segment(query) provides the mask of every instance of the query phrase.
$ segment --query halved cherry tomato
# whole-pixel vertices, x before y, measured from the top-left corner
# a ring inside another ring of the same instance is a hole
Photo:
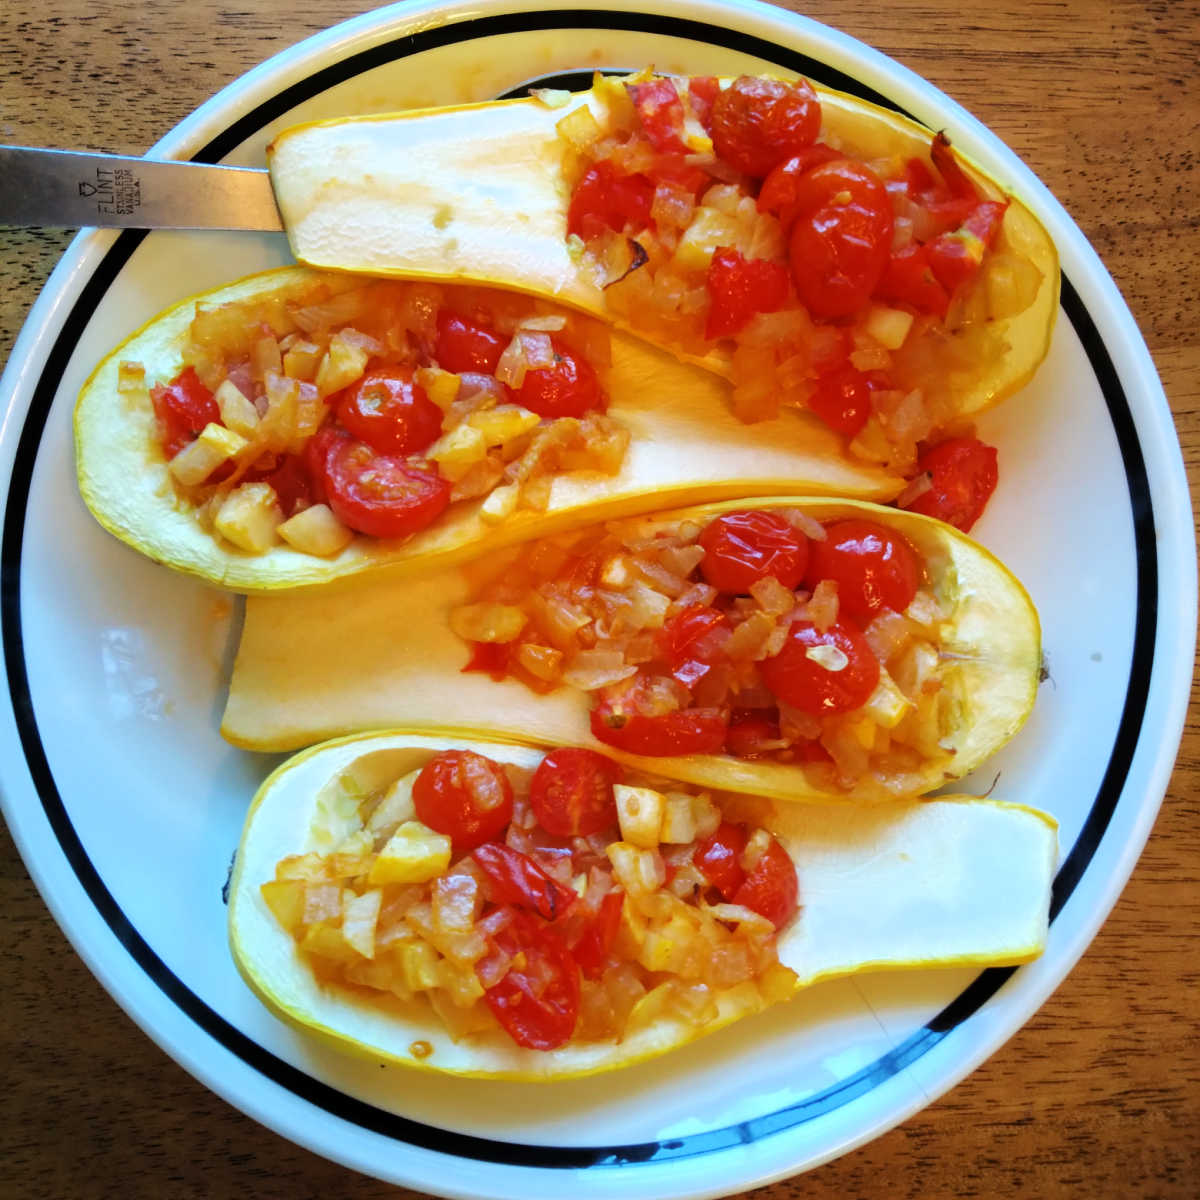
[[[726,751],[737,758],[754,758],[766,753],[765,744],[778,743],[781,738],[778,714],[773,710],[734,710],[727,732]]]
[[[414,782],[413,797],[417,818],[430,828],[451,838],[455,854],[460,854],[501,837],[513,818],[513,794],[510,781],[499,764],[472,751],[452,750],[438,754],[426,764]]]
[[[970,530],[982,513],[998,482],[997,450],[974,437],[960,437],[947,440],[925,451],[918,459],[917,472],[928,473],[931,487],[906,506],[908,510],[940,519],[965,532]]]
[[[904,536],[880,523],[860,518],[848,518],[827,525],[825,541],[812,543],[805,581],[811,589],[824,579],[834,580],[838,586],[839,611],[847,614],[864,627],[884,607],[900,612],[908,608],[925,574],[920,556]]]
[[[720,591],[735,594],[748,594],[752,585],[771,575],[786,587],[795,588],[802,580],[809,553],[809,539],[778,513],[758,510],[728,512],[714,519],[700,534],[698,541],[706,554],[699,567],[705,580]]]
[[[501,1025],[520,1046],[537,1050],[553,1050],[569,1040],[578,1019],[580,992],[579,969],[570,951],[543,923],[518,908],[507,909],[512,919],[491,938],[498,952],[512,962],[501,981],[484,990],[484,999]],[[481,972],[482,964],[477,964],[477,974]]]
[[[609,161],[605,160],[590,167],[575,188],[568,209],[567,233],[589,239],[608,229],[635,233],[654,225],[650,215],[656,185],[643,174],[619,175]]]
[[[645,700],[643,689],[636,685],[617,695],[602,697],[590,713],[591,732],[599,741],[629,753],[655,757],[715,753],[720,753],[723,748],[729,715],[724,709],[706,708],[683,709],[662,713],[647,713],[642,710]]]
[[[843,154],[822,142],[817,142],[773,168],[764,181],[757,199],[758,212],[772,213],[779,218],[786,231],[796,217],[799,205],[798,192],[798,180],[810,170],[825,163],[844,158]]]
[[[619,773],[614,763],[597,752],[584,748],[560,748],[548,753],[536,769],[531,782],[530,803],[534,814],[542,828],[555,837],[588,836],[602,831],[618,822],[613,788]]]
[[[437,316],[437,338],[435,357],[442,368],[455,374],[472,373],[494,374],[497,365],[510,340],[480,323],[444,309]]]
[[[605,894],[594,912],[582,914],[584,918],[582,930],[571,947],[572,953],[585,978],[598,979],[603,975],[618,934],[624,899],[624,892],[618,888]]]
[[[151,389],[152,405],[161,425],[161,442],[166,458],[171,458],[199,435],[208,423],[221,423],[220,411],[212,392],[202,383],[193,366],[188,366],[166,385],[157,385]]]
[[[863,636],[850,620],[840,618],[822,632],[809,621],[793,621],[781,653],[761,663],[762,678],[768,689],[780,700],[810,714],[823,715],[852,711],[862,706],[871,695],[879,679],[879,663]]]
[[[812,87],[804,79],[792,83],[742,75],[715,97],[712,112],[712,137],[717,155],[738,170],[756,178],[763,178],[779,163],[800,152],[816,140],[821,125],[821,105]]]
[[[497,904],[508,904],[530,909],[546,920],[552,922],[567,914],[579,898],[575,892],[557,881],[529,856],[502,843],[489,841],[475,848],[471,856],[487,878],[488,899]]]
[[[731,902],[745,881],[745,872],[741,864],[741,857],[747,844],[747,834],[744,826],[723,821],[714,832],[697,844],[692,861],[712,886],[716,887],[724,900]]]
[[[735,248],[721,247],[714,253],[706,275],[706,286],[710,300],[710,306],[705,325],[705,337],[711,339],[729,336],[738,332],[758,313],[777,312],[786,302],[789,291],[789,276],[782,264],[762,259],[747,259]]]
[[[344,524],[358,532],[381,538],[401,537],[416,532],[432,523],[448,505],[451,486],[434,468],[411,463],[404,458],[380,454],[364,443],[345,438],[335,437],[319,448],[323,489],[330,508]]]
[[[605,399],[598,377],[588,361],[576,355],[555,339],[551,339],[555,359],[554,366],[527,370],[521,385],[514,393],[515,402],[541,416],[549,418],[579,417],[592,410],[604,408]]]
[[[733,896],[733,903],[745,906],[765,917],[779,930],[790,921],[798,909],[799,889],[795,864],[779,842],[772,837],[766,848]]]
[[[789,250],[793,279],[801,300],[816,319],[831,320],[849,316],[864,308],[880,279],[888,261],[893,235],[893,206],[883,183],[867,166],[846,158],[819,165],[796,180],[796,217],[790,236]]]
[[[646,136],[655,149],[661,152],[683,152],[687,150],[682,138],[684,115],[681,98],[672,80],[659,77],[640,84],[628,84],[627,88]]]
[[[356,438],[384,454],[411,455],[426,450],[441,434],[442,410],[429,399],[423,388],[414,381],[411,368],[396,366],[376,369],[366,373],[353,385],[329,399],[339,423]]]

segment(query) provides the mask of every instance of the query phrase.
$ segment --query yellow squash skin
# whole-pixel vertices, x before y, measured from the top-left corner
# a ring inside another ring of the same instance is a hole
[[[645,771],[720,790],[810,802],[887,800],[895,797],[867,780],[852,792],[827,792],[810,785],[799,766],[708,755],[651,759],[624,754],[595,741],[589,727],[590,696],[564,686],[540,695],[511,679],[498,682],[483,673],[461,673],[469,650],[449,629],[449,610],[472,599],[471,578],[486,562],[469,572],[454,568],[406,581],[366,581],[352,589],[249,599],[222,725],[222,734],[235,745],[256,750],[289,750],[356,731],[401,727],[439,732],[456,731],[543,746],[586,745]],[[853,515],[868,517],[901,531],[924,556],[936,594],[954,599],[954,610],[942,637],[948,679],[960,682],[962,716],[950,741],[954,751],[952,772],[932,765],[917,792],[930,791],[965,775],[1011,739],[1033,708],[1040,667],[1040,628],[1035,608],[1021,584],[990,553],[955,529],[920,515],[858,502],[785,497],[728,501],[639,518],[649,528],[688,520],[703,524],[720,513],[747,508],[797,507],[820,521]]]
[[[740,796],[718,798],[730,818],[756,821],[774,832],[797,863],[802,911],[779,939],[779,958],[797,974],[797,988],[840,975],[893,969],[1014,964],[1032,960],[1045,946],[1051,880],[1057,859],[1057,825],[1048,815],[1020,805],[960,796],[847,811],[839,806],[802,808]],[[284,856],[322,848],[321,829],[330,825],[328,797],[369,794],[448,748],[470,748],[501,762],[534,768],[542,754],[525,747],[473,738],[448,738],[393,731],[327,743],[289,759],[264,782],[249,811],[235,862],[229,899],[229,935],[235,962],[251,989],[282,1019],[346,1051],[418,1069],[465,1076],[547,1081],[611,1070],[655,1057],[762,1009],[764,1000],[743,988],[720,996],[718,1018],[699,1028],[665,1018],[631,1033],[622,1042],[572,1043],[550,1053],[522,1049],[502,1034],[476,1035],[454,1042],[425,1002],[381,1002],[365,993],[318,985],[287,932],[276,922],[259,891]],[[430,1053],[415,1057],[412,1046],[426,1042]]]
[[[601,122],[608,114],[603,96],[593,90],[574,94],[566,107],[551,107],[533,98],[322,121],[286,129],[267,150],[276,197],[296,260],[318,267],[452,281],[474,280],[538,294],[605,317],[604,293],[568,251],[565,220],[571,191],[564,173],[570,149],[555,127],[572,110],[586,105]],[[1042,273],[1043,281],[1033,305],[997,326],[1010,348],[993,369],[981,373],[959,396],[958,418],[966,421],[1026,384],[1047,353],[1058,307],[1059,274],[1056,248],[1042,224],[1020,200],[1012,197],[997,246],[1025,255]],[[932,132],[904,117],[842,93],[817,87],[823,114],[821,138],[864,159],[928,157]],[[957,157],[984,197],[1004,199],[1008,190],[963,156]],[[702,357],[680,355],[725,376],[731,372],[730,355],[719,345]]]
[[[102,526],[138,551],[170,567],[228,590],[247,593],[316,585],[385,568],[395,575],[467,559],[489,548],[564,530],[595,518],[621,517],[662,507],[727,496],[792,492],[800,485],[815,493],[888,500],[904,486],[899,477],[849,460],[838,436],[809,414],[790,411],[773,420],[748,427],[731,415],[726,384],[710,374],[689,366],[635,338],[614,333],[609,377],[610,414],[630,429],[633,437],[622,469],[615,477],[580,471],[556,478],[546,512],[519,511],[499,525],[488,524],[478,513],[483,500],[458,502],[426,530],[406,539],[382,540],[359,535],[340,554],[328,559],[301,553],[281,543],[260,555],[247,554],[205,530],[174,487],[158,439],[155,416],[149,403],[134,405],[116,389],[120,362],[143,362],[149,383],[168,382],[182,369],[181,353],[196,306],[253,299],[287,304],[311,290],[319,275],[303,268],[285,268],[260,274],[180,303],[143,326],[102,361],[82,389],[74,415],[78,482],[83,499]],[[354,286],[355,280],[337,275],[338,287]]]

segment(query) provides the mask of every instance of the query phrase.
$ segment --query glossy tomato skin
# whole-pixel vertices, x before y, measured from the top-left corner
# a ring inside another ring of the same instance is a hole
[[[509,904],[531,910],[547,921],[552,922],[566,915],[578,900],[577,893],[557,881],[529,856],[500,842],[487,842],[475,848],[471,856],[485,875],[490,901],[499,904]]]
[[[796,181],[796,213],[789,240],[789,254],[794,285],[800,298],[813,316],[820,320],[834,320],[854,315],[867,304],[888,263],[893,235],[893,207],[885,187],[870,168],[848,159],[838,159],[813,168]]]
[[[405,456],[423,452],[441,435],[442,410],[429,399],[423,388],[415,382],[410,367],[386,367],[370,371],[331,401],[339,423],[354,437],[384,454]]]
[[[569,1040],[578,1019],[580,992],[580,972],[574,957],[561,940],[536,918],[515,907],[510,909],[511,921],[493,937],[496,949],[513,963],[502,979],[484,991],[484,999],[499,1022],[519,1046],[545,1051],[556,1049]]]
[[[560,342],[553,338],[552,342],[555,358],[554,366],[527,370],[521,385],[512,395],[516,403],[545,418],[581,417],[590,411],[604,409],[605,397],[595,371],[587,360],[575,354]]]
[[[401,457],[380,454],[365,443],[335,436],[318,448],[314,455],[322,473],[321,482],[326,501],[337,517],[350,528],[373,537],[390,538],[406,536],[427,527],[446,509],[450,496],[450,485],[434,468],[410,462]]]
[[[461,315],[442,308],[437,315],[437,340],[434,357],[442,368],[456,374],[471,373],[494,374],[497,365],[510,340],[484,325]]]
[[[450,837],[455,854],[465,853],[487,842],[500,840],[513,817],[513,794],[510,781],[500,765],[472,751],[452,750],[440,753],[428,762],[414,782],[413,799],[418,819],[434,831]]]
[[[771,575],[785,587],[796,588],[802,579],[809,556],[809,539],[782,516],[768,510],[732,511],[716,518],[705,527],[698,540],[706,554],[699,567],[705,580],[719,591],[735,595],[748,594],[752,585]]]
[[[591,712],[590,725],[593,735],[604,744],[629,753],[655,757],[698,754],[720,753],[723,749],[728,723],[728,713],[723,709],[697,708],[654,714],[641,711],[641,690],[635,687],[618,696],[602,697]]]
[[[777,712],[773,710],[734,710],[727,733],[726,751],[737,758],[752,758],[759,757],[768,752],[763,744],[777,742],[782,738]]]
[[[792,83],[742,75],[717,95],[713,103],[711,133],[717,155],[738,170],[761,180],[777,165],[814,143],[820,131],[821,108],[815,92],[805,80]]]
[[[911,510],[946,522],[965,532],[970,530],[981,515],[997,484],[998,478],[997,450],[976,438],[960,437],[943,442],[925,451],[918,460],[917,470],[929,474],[931,487],[906,507]]]
[[[745,872],[740,861],[747,844],[747,834],[743,825],[722,821],[718,828],[710,835],[697,844],[692,861],[708,882],[718,890],[724,900],[731,902],[745,881]]]
[[[847,363],[818,377],[807,405],[827,426],[850,438],[856,437],[866,424],[872,412],[872,393],[887,382],[879,372],[865,373]]]
[[[795,864],[778,840],[772,837],[765,850],[732,897],[734,903],[743,905],[771,921],[777,930],[783,928],[795,915],[798,909],[799,888]]]
[[[602,977],[612,952],[619,930],[625,892],[617,888],[605,894],[594,912],[585,915],[581,930],[571,950],[584,977],[593,980]]]
[[[798,211],[801,178],[809,171],[825,163],[844,158],[843,154],[822,142],[818,142],[775,166],[764,180],[756,202],[758,211],[771,213],[779,218],[786,231],[795,219]]]
[[[539,824],[554,837],[588,836],[600,832],[618,823],[613,787],[618,777],[617,766],[598,752],[584,748],[559,748],[546,755],[535,772],[531,782],[530,803]]]
[[[768,689],[779,699],[802,711],[819,716],[852,711],[862,706],[873,692],[880,675],[879,663],[860,631],[850,620],[840,618],[822,632],[809,621],[793,621],[781,653],[761,663],[762,678]],[[846,661],[836,670],[820,664],[821,655],[840,660],[839,651]],[[817,651],[818,658],[810,657],[810,651]]]
[[[860,518],[850,518],[828,524],[825,541],[813,543],[804,581],[812,589],[822,580],[834,580],[838,586],[839,611],[846,613],[860,626],[865,626],[885,607],[902,613],[909,605],[925,577],[922,558],[903,535],[878,522]]]
[[[705,328],[705,337],[711,339],[731,336],[742,330],[756,314],[777,312],[786,303],[790,288],[788,272],[782,264],[762,259],[746,259],[736,248],[720,247],[714,254],[706,275],[706,285],[710,302]]]
[[[153,388],[151,393],[153,406],[160,425],[162,446],[167,459],[171,458],[198,436],[208,423],[221,423],[220,411],[212,392],[203,384],[193,367],[188,366],[167,384]]]

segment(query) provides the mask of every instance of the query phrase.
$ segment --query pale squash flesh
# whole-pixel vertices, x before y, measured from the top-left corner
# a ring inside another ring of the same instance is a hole
[[[496,526],[481,517],[482,500],[458,502],[428,528],[408,538],[383,540],[359,535],[338,555],[320,559],[280,543],[261,554],[246,554],[205,529],[172,483],[150,400],[134,404],[117,389],[121,362],[143,363],[148,383],[171,381],[182,368],[181,353],[197,305],[249,300],[285,304],[311,290],[318,275],[298,267],[266,272],[182,302],[149,322],[105,358],[83,388],[74,414],[77,469],[81,495],[100,523],[121,540],[159,562],[231,591],[252,592],[319,584],[383,568],[398,574],[470,558],[481,550],[565,529],[593,519],[624,516],[674,504],[735,495],[791,492],[800,487],[814,493],[888,500],[904,486],[901,478],[853,461],[844,452],[839,438],[810,414],[790,411],[771,421],[747,427],[730,413],[725,383],[708,373],[687,365],[637,339],[615,333],[608,379],[609,415],[629,428],[633,437],[620,473],[573,472],[556,478],[546,511],[520,510]],[[338,276],[336,286],[351,287],[353,280]]]
[[[566,243],[570,146],[558,133],[557,124],[574,109],[585,106],[602,122],[608,110],[596,89],[574,94],[563,108],[531,98],[320,121],[284,130],[267,149],[273,185],[295,258],[310,266],[449,281],[473,280],[535,293],[612,320],[600,288]],[[964,156],[957,156],[983,197],[1010,200],[997,249],[1009,249],[1028,259],[1044,277],[1033,304],[993,327],[1010,349],[957,396],[957,416],[965,421],[1028,383],[1047,352],[1058,308],[1059,280],[1057,253],[1048,233],[1028,207]],[[911,120],[848,95],[817,86],[823,114],[821,138],[865,160],[928,156],[931,132]],[[703,356],[666,348],[728,377],[732,360],[719,343]],[[635,322],[620,322],[634,334],[641,333]]]
[[[590,695],[563,686],[541,695],[510,679],[498,682],[482,672],[461,673],[470,651],[449,627],[450,610],[471,600],[472,581],[489,567],[485,559],[470,569],[450,568],[407,580],[365,580],[352,587],[248,599],[221,733],[235,745],[258,750],[288,750],[357,731],[401,727],[437,732],[455,731],[543,746],[563,744],[590,746],[641,769],[703,786],[782,799],[820,802],[887,799],[889,793],[867,778],[849,793],[821,791],[794,765],[711,755],[655,759],[626,755],[599,744],[589,730]],[[930,791],[970,772],[1017,733],[1033,706],[1040,668],[1040,627],[1035,609],[1022,585],[987,550],[947,525],[919,515],[863,503],[790,497],[721,502],[637,519],[639,524],[668,526],[687,519],[702,524],[722,512],[744,508],[796,507],[818,520],[864,515],[901,531],[923,555],[935,594],[954,606],[942,637],[945,677],[962,699],[955,729],[942,743],[954,753],[950,764],[931,764],[914,793]]]
[[[795,972],[797,989],[837,976],[886,970],[1019,964],[1035,958],[1045,946],[1051,881],[1057,860],[1057,826],[1050,816],[1021,805],[962,796],[852,809],[836,806],[793,806],[744,796],[717,797],[728,816],[770,828],[795,861],[800,884],[801,911],[778,939],[779,960]],[[279,859],[319,846],[321,801],[333,791],[366,796],[448,748],[469,748],[502,762],[533,768],[542,755],[526,747],[465,737],[452,738],[395,731],[331,742],[297,755],[277,769],[260,788],[248,815],[233,869],[229,905],[229,935],[236,964],[251,988],[278,1016],[338,1048],[395,1064],[458,1075],[544,1081],[606,1071],[655,1057],[762,1009],[763,1001],[750,1002],[745,991],[718,996],[718,1017],[701,1026],[663,1018],[613,1042],[571,1043],[549,1053],[520,1048],[501,1033],[476,1034],[453,1040],[425,1001],[380,1000],[367,992],[320,985],[261,897],[260,885],[272,879]]]

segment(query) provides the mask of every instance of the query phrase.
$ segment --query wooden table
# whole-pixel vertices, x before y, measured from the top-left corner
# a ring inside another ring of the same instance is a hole
[[[1193,1197],[1200,1192],[1200,938],[1200,724],[1195,703],[1157,829],[1117,908],[1079,966],[1034,1019],[982,1068],[932,1107],[867,1147],[805,1176],[754,1192],[757,1200],[853,1196],[936,1197],[979,1195]],[[1175,415],[1195,498],[1200,466],[1200,3],[1145,4],[1127,0],[957,0],[939,5],[913,0],[790,0],[788,6],[845,29],[915,69],[961,102],[1019,153],[1078,221],[1121,287],[1154,355]],[[404,1194],[309,1155],[244,1117],[186,1075],[123,1015],[73,954],[34,890],[6,834],[0,834],[0,941],[7,964],[1,994],[0,1195],[16,1197],[338,1196],[353,1200]],[[298,9],[266,0],[115,3],[110,0],[5,0],[0,13],[0,141],[140,154],[200,102],[269,55],[361,10],[353,0],[314,0]],[[69,240],[69,232],[0,230],[0,359],[6,356],[28,308]]]

